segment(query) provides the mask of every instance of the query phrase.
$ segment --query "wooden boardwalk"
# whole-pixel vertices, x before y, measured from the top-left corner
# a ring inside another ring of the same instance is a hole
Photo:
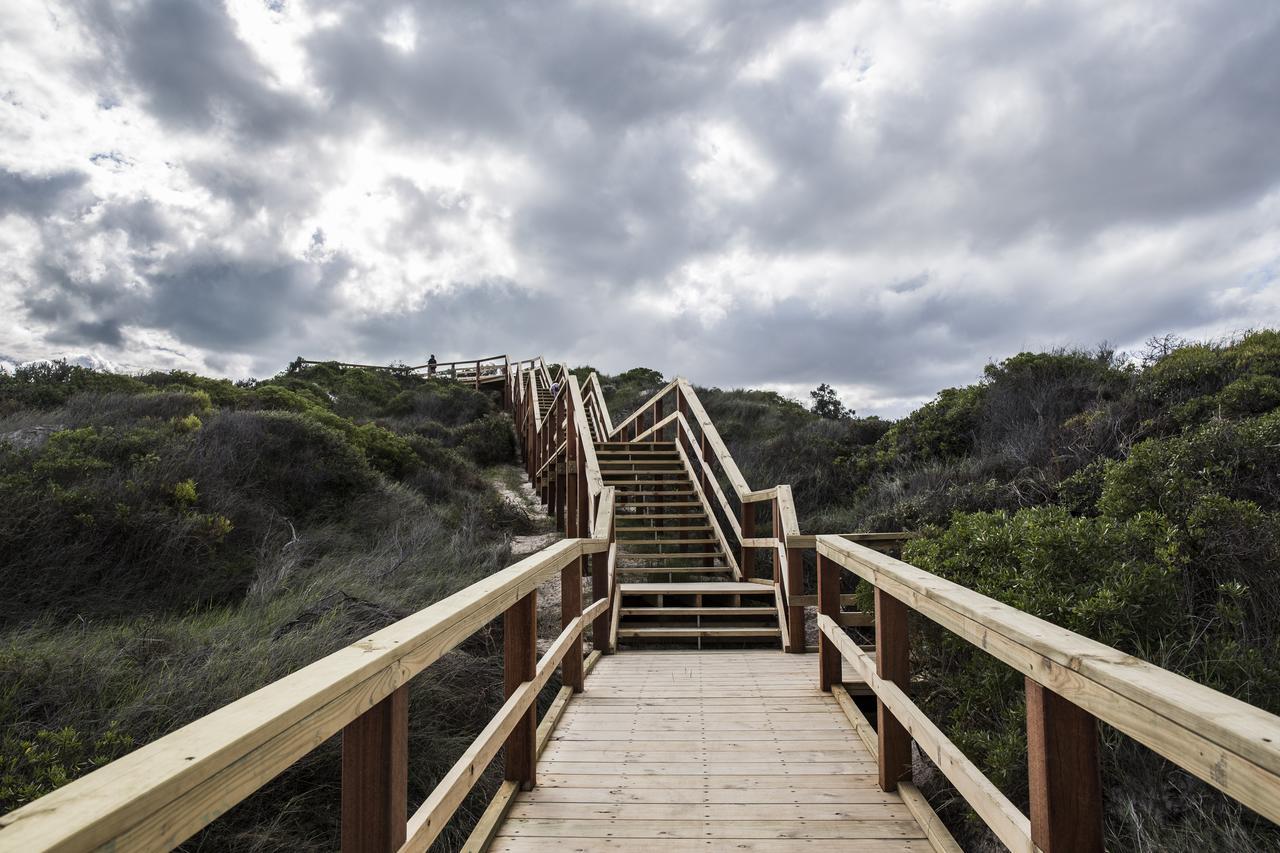
[[[841,847],[863,851],[926,851],[934,849],[899,794],[880,791],[876,764],[835,699],[817,689],[816,657],[762,651],[630,651],[602,659],[562,717],[537,764],[537,788],[518,794],[489,849],[493,851],[592,850],[631,851],[678,850],[810,850],[842,839]]]

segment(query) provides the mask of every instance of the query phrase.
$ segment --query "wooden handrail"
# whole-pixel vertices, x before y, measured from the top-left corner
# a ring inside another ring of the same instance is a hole
[[[880,596],[886,594],[1024,674],[1031,686],[1066,704],[1064,713],[1081,713],[1107,723],[1270,820],[1280,822],[1280,718],[1227,695],[864,546],[835,535],[816,536],[819,559],[850,572],[871,584]],[[1026,839],[1021,821],[999,817],[1008,808],[981,786],[940,735],[902,691],[886,686],[868,667],[868,662],[852,653],[831,611],[824,613],[819,622],[823,637],[856,666],[875,692],[950,777],[948,767],[965,778],[951,780],[1009,847],[1031,850],[1033,843],[1048,851],[1050,836],[1064,829],[1043,824],[1048,820],[1036,807],[1047,795],[1032,785],[1032,818]],[[1032,749],[1054,747],[1051,733],[1032,739]],[[819,571],[819,607],[823,609],[825,572]]]
[[[526,599],[540,585],[587,555],[608,551],[609,539],[566,539],[137,750],[0,818],[0,849],[78,851],[110,846],[114,849],[169,849],[179,844],[318,746],[404,687],[407,682],[491,620]]]

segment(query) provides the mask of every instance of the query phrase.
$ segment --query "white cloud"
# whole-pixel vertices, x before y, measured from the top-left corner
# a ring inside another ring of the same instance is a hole
[[[119,365],[179,366],[240,375],[273,371],[301,352],[358,359],[409,358],[420,349],[533,352],[616,370],[644,363],[709,384],[753,384],[803,396],[823,380],[861,412],[900,413],[945,385],[973,380],[986,359],[1055,344],[1134,346],[1155,333],[1214,335],[1280,322],[1280,113],[1280,8],[1268,2],[906,2],[893,4],[581,3],[526,4],[227,0],[224,6],[156,0],[50,9],[32,0],[14,0],[0,30],[0,356],[13,359],[93,353]]]

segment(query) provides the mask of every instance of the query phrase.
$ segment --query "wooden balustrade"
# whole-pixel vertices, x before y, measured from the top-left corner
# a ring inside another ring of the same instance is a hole
[[[832,650],[850,664],[877,696],[880,782],[887,791],[909,776],[911,741],[927,754],[1007,847],[1017,851],[1102,851],[1102,792],[1098,767],[1097,722],[1105,722],[1272,821],[1280,821],[1280,718],[1192,681],[1040,619],[845,538],[829,535],[814,537],[819,563],[819,625],[823,640],[818,681],[824,690],[836,685],[826,651]],[[907,614],[913,610],[1020,671],[1026,677],[1030,817],[1022,815],[909,699]],[[876,600],[876,657],[874,662],[846,635],[838,617],[838,571],[848,572],[873,586]],[[803,546],[811,537],[796,536],[788,543]]]
[[[537,693],[563,660],[575,650],[583,629],[607,610],[608,599],[597,600],[579,616],[569,618],[557,642],[533,668],[529,663],[536,652],[533,610],[537,587],[585,557],[608,551],[609,539],[566,539],[133,752],[0,819],[0,850],[149,850],[174,848],[336,733],[343,732],[343,837],[345,850],[379,851],[426,848],[503,745],[508,745],[508,775],[532,782],[531,737]],[[413,817],[404,822],[407,683],[498,615],[504,617],[508,701]]]

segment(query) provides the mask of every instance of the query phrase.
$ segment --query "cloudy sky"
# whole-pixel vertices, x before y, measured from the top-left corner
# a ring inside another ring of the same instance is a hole
[[[534,353],[612,371],[642,364],[704,384],[770,386],[800,394],[824,380],[862,413],[898,414],[947,385],[972,381],[988,359],[1059,344],[1138,346],[1151,335],[1219,336],[1280,322],[1280,4],[1272,0],[1112,0],[1020,2],[981,0],[514,2],[367,0],[0,0],[0,361],[67,355],[129,368],[178,367],[238,377],[272,375],[295,356],[381,361]]]

